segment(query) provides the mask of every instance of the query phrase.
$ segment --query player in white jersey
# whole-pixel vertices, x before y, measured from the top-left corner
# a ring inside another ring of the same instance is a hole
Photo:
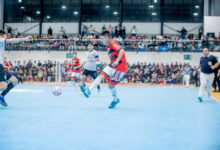
[[[7,103],[6,103],[4,98],[9,92],[11,90],[17,85],[18,81],[18,79],[14,76],[12,76],[9,72],[5,71],[4,66],[4,58],[5,46],[6,42],[11,43],[15,43],[23,41],[29,41],[30,39],[30,37],[24,38],[15,38],[7,39],[7,36],[3,30],[0,30],[0,91],[3,91],[0,94],[0,104],[4,106],[7,106]]]
[[[84,66],[84,69],[82,79],[82,85],[86,86],[85,83],[86,77],[90,76],[90,78],[91,76],[93,80],[95,80],[97,76],[96,63],[97,62],[100,60],[99,57],[98,52],[94,50],[94,46],[90,43],[88,45],[88,51],[86,55],[86,62]],[[100,85],[97,86],[98,91],[100,91]]]

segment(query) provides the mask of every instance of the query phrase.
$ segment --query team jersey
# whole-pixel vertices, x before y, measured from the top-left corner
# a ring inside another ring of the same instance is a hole
[[[68,75],[68,73],[71,73],[71,64],[67,63],[69,64],[65,64],[64,69],[65,67],[65,71]]]
[[[0,38],[0,64],[3,64],[4,63],[4,59],[5,45],[6,41],[5,38]]]
[[[81,71],[80,67],[78,66],[80,66],[80,59],[78,58],[74,59],[72,59],[72,72],[75,72],[80,73]],[[77,67],[78,67],[80,68],[75,69],[76,66]]]
[[[107,52],[111,62],[110,61],[110,66],[117,60],[119,53],[120,49],[122,48],[117,42],[112,40],[109,45],[107,49]],[[123,72],[127,72],[128,71],[127,67],[127,63],[125,54],[124,54],[119,62],[119,65],[113,68],[115,69],[115,70]]]
[[[86,70],[92,71],[96,71],[96,61],[91,61],[91,59],[95,59],[99,58],[98,52],[94,50],[91,52],[88,51],[86,55],[86,63],[84,67]]]
[[[4,62],[4,67],[5,71],[9,71],[10,66],[9,62],[5,61]]]

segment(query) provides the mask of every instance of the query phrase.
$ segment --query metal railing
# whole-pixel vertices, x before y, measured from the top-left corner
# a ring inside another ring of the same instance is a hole
[[[207,41],[195,40],[151,40],[145,39],[143,40],[116,40],[119,44],[123,46],[127,51],[144,52],[201,52],[203,47],[208,47],[210,51],[219,52],[220,52],[220,41],[218,40]],[[93,43],[95,47],[96,50],[101,51],[106,51],[106,47],[103,43],[101,39],[70,39],[72,40],[64,39],[38,39],[34,40],[34,38],[32,41],[28,42],[22,42],[14,44],[8,43],[6,45],[6,50],[11,51],[19,50],[30,51],[77,51],[86,51],[88,43]]]

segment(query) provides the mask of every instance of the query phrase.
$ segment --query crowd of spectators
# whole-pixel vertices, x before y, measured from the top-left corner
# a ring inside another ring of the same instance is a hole
[[[162,84],[182,84],[183,82],[183,68],[185,64],[177,63],[166,64],[139,62],[138,62],[134,64],[128,64],[128,72],[124,77],[122,81],[122,83],[141,83]],[[9,72],[10,70],[10,73],[17,76],[25,82],[26,81],[30,82],[34,81],[47,82],[55,82],[56,80],[56,75],[59,71],[60,73],[61,79],[63,82],[68,81],[70,80],[68,75],[67,70],[65,67],[69,63],[71,63],[71,61],[66,61],[62,63],[59,66],[61,67],[55,67],[58,63],[50,61],[40,62],[42,61],[33,61],[33,63],[30,59],[28,62],[24,61],[23,62],[17,61],[13,62],[9,61],[10,67]],[[191,78],[191,83],[195,84],[197,87],[199,83],[199,72],[195,70],[194,71],[194,67],[192,67]],[[103,69],[106,65],[106,63],[99,63],[101,64],[97,64],[97,73],[99,74]],[[83,66],[82,69],[83,71]]]
[[[208,47],[212,51],[220,51],[220,32],[217,38],[214,34],[210,34],[204,35],[201,31],[197,34],[188,33],[188,31],[184,28],[179,31],[175,31],[180,34],[172,35],[167,34],[161,35],[151,35],[137,34],[136,26],[133,26],[130,32],[127,33],[125,27],[118,27],[120,26],[112,27],[110,24],[108,28],[103,25],[101,32],[108,30],[111,35],[112,39],[117,41],[123,46],[124,46],[127,51],[154,51],[158,52],[162,51],[167,52],[165,51],[195,52],[200,51],[204,47]],[[96,31],[92,25],[88,26],[90,27],[84,26],[82,30],[82,34],[71,34],[67,35],[64,27],[60,27],[60,34],[53,35],[53,31],[50,26],[48,30],[48,35],[41,35],[43,36],[33,35],[31,42],[23,42],[15,44],[7,44],[6,49],[9,50],[57,50],[61,51],[67,50],[71,51],[78,50],[87,50],[87,46],[88,42],[92,42],[96,46],[96,50],[105,51],[105,47],[100,40],[100,33]],[[24,35],[11,34],[9,36],[23,37]]]

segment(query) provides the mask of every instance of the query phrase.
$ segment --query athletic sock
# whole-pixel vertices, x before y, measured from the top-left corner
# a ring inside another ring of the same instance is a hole
[[[92,83],[89,87],[90,92],[91,91],[101,83],[102,79],[103,78],[97,77]]]
[[[72,85],[75,86],[76,86],[76,84],[74,80],[72,80]]]
[[[8,88],[4,90],[1,94],[2,96],[6,96],[9,92],[11,90],[15,87],[14,86],[12,83],[9,83],[7,87]]]
[[[117,91],[115,87],[111,88],[110,89],[112,94],[113,100],[113,101],[117,101],[118,100],[117,95]]]

